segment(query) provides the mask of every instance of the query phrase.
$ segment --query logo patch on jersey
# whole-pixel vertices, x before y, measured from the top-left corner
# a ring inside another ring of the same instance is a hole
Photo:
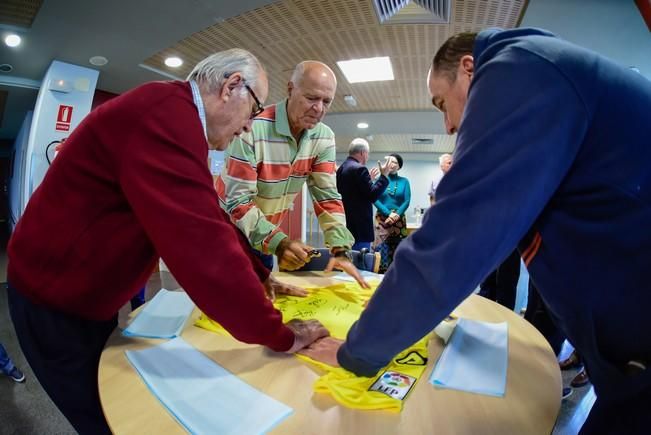
[[[381,374],[368,390],[371,391],[376,391],[382,393],[399,400],[403,400],[416,382],[416,378],[402,374],[398,372],[387,370]]]
[[[423,366],[427,364],[428,359],[416,351],[412,351],[403,357],[395,360],[396,363],[404,365]]]

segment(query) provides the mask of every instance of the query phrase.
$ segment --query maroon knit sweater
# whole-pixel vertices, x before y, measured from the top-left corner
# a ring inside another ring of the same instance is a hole
[[[269,275],[263,265],[252,256],[247,242],[220,207],[207,164],[208,147],[189,84],[184,82],[156,82],[143,85],[104,104],[89,114],[71,135],[32,197],[9,243],[8,281],[20,292],[35,303],[90,319],[109,319],[145,284],[159,256],[163,258],[177,280],[200,309],[224,326],[237,340],[265,345],[279,352],[292,347],[294,335],[281,321],[281,315],[266,298],[261,281]]]

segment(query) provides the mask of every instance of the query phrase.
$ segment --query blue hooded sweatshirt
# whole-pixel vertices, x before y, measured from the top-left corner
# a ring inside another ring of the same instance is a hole
[[[437,189],[437,202],[424,217],[421,229],[402,242],[380,287],[338,353],[338,359],[343,368],[368,377],[387,364],[393,356],[425,335],[472,292],[473,290],[517,245],[533,280],[556,321],[583,358],[600,401],[628,398],[651,386],[651,367],[636,376],[625,375],[623,368],[630,360],[651,362],[651,83],[645,77],[602,56],[562,40],[543,30],[522,28],[510,30],[489,29],[478,34],[474,49],[474,73],[458,134],[453,166]]]

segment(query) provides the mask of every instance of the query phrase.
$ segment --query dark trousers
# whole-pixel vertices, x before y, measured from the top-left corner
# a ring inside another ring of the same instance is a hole
[[[355,242],[352,247],[351,249],[354,251],[360,251],[363,249],[370,251],[372,242]]]
[[[516,300],[517,286],[520,274],[520,256],[518,251],[514,250],[497,268],[481,283],[479,294],[504,306],[512,310],[514,309]]]
[[[640,394],[626,400],[614,403],[610,403],[597,397],[586,421],[580,431],[581,435],[618,435],[622,434],[631,435],[645,435],[650,433],[651,427],[651,413],[649,409],[651,405],[651,388],[648,388]]]
[[[40,305],[31,302],[9,284],[8,289],[8,299],[10,313],[20,345],[27,360],[40,383],[54,403],[80,434],[111,434],[101,408],[98,389],[98,369],[101,353],[108,338],[117,325],[117,315],[108,321],[98,321],[88,320]]]
[[[565,339],[564,333],[557,327],[552,318],[545,303],[542,299],[531,278],[528,285],[528,301],[525,315],[525,319],[531,323],[547,340],[555,353],[558,356],[562,348],[562,345]]]

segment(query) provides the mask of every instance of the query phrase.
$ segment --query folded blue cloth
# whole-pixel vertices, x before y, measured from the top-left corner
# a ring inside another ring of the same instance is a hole
[[[144,308],[123,332],[123,336],[130,336],[152,338],[173,338],[178,336],[194,307],[194,304],[185,292],[169,291],[165,289],[161,289],[149,303]]]
[[[494,396],[503,397],[505,393],[508,361],[508,327],[506,322],[500,323],[490,323],[460,318],[448,343],[430,376],[430,382],[437,387],[453,389]]]
[[[212,434],[229,435],[258,434],[267,432],[292,413],[292,409],[259,391],[226,370],[190,345],[181,338],[176,338],[158,346],[138,351],[126,351],[126,356],[148,387],[157,398],[186,430],[193,434]]]

